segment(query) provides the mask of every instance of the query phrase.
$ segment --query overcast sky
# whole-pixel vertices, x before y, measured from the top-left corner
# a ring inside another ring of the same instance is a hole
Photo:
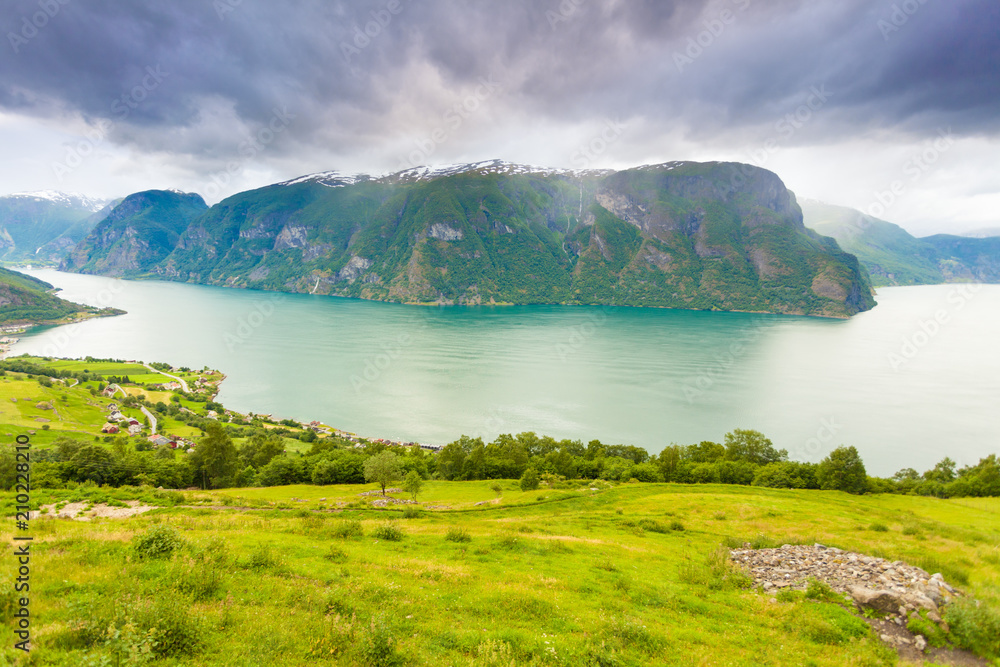
[[[775,170],[798,195],[866,210],[919,234],[1000,226],[1000,1],[988,0],[291,0],[6,0],[0,9],[0,180],[0,194],[47,188],[110,197],[155,187],[199,192],[211,203],[238,191],[317,171],[387,173],[411,166],[498,158],[542,166],[619,168],[675,160],[738,160]]]

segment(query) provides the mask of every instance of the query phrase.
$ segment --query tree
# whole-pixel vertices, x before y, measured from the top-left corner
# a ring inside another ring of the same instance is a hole
[[[405,477],[403,481],[403,490],[411,495],[413,500],[416,501],[417,497],[423,486],[423,479],[417,471],[411,470]]]
[[[387,449],[369,458],[364,462],[364,477],[367,482],[374,482],[380,485],[384,497],[387,484],[400,479],[402,475],[402,467],[396,454]]]
[[[726,460],[745,461],[762,466],[770,463],[787,460],[787,450],[778,450],[774,448],[771,440],[758,431],[747,429],[737,429],[725,435],[725,456]]]
[[[498,498],[502,496],[503,492],[503,486],[498,482],[494,482],[489,488],[496,494]]]
[[[208,488],[217,488],[228,485],[236,471],[238,460],[237,450],[221,424],[212,422],[205,426],[206,436],[200,440],[192,456],[192,460],[204,486]]]
[[[855,447],[847,447],[841,446],[831,452],[819,465],[816,471],[817,480],[821,488],[825,490],[839,490],[854,494],[864,494],[868,488],[868,482],[866,470],[862,460]]]
[[[953,481],[956,477],[955,472],[956,462],[949,457],[946,457],[937,463],[933,469],[924,473],[924,478],[929,481],[934,481],[944,483]]]
[[[538,489],[539,483],[539,477],[534,468],[527,468],[520,479],[520,488],[525,492]]]

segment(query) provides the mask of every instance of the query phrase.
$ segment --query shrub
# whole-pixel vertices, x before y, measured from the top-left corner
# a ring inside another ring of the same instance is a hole
[[[877,532],[888,532],[889,528],[885,524],[877,522],[873,522],[875,523],[870,524],[868,528],[869,530]]]
[[[323,556],[323,558],[329,561],[339,563],[346,562],[348,558],[347,554],[341,549],[333,545],[331,545],[328,550]]]
[[[464,543],[471,542],[472,538],[470,534],[463,528],[453,526],[449,528],[444,537],[445,541],[450,541],[458,543]]]
[[[657,533],[666,533],[671,529],[654,520],[648,519],[641,519],[638,524],[639,527],[646,531]]]
[[[540,480],[537,472],[532,468],[527,468],[520,479],[520,489],[525,492],[535,490],[539,487]]]
[[[722,590],[744,588],[749,588],[752,584],[751,578],[742,571],[734,567],[730,561],[728,548],[720,547],[699,561],[686,556],[679,569],[679,573],[681,580],[687,583],[705,586],[712,590]]]
[[[685,529],[684,525],[678,520],[672,520],[669,527],[673,531],[684,531]]]
[[[362,525],[360,521],[351,519],[346,519],[336,523],[330,530],[331,537],[343,539],[360,539],[364,534]]]
[[[137,558],[142,559],[148,559],[169,558],[184,545],[184,541],[175,528],[166,524],[157,524],[150,527],[143,533],[134,537],[132,541],[132,546]]]
[[[930,646],[937,648],[943,648],[947,643],[947,637],[945,632],[935,623],[927,619],[923,614],[908,621],[907,627],[910,632],[924,636]]]
[[[421,510],[416,507],[408,506],[403,510],[402,514],[403,518],[408,519],[419,518],[422,514]]]
[[[403,539],[404,535],[403,531],[394,524],[390,522],[385,522],[376,527],[371,534],[374,538],[389,541],[400,541]]]
[[[972,651],[983,657],[992,658],[1000,658],[1000,614],[977,601],[966,599],[960,599],[946,606],[945,620],[949,624],[953,641],[958,646]]]
[[[811,577],[808,581],[805,593],[806,598],[824,602],[844,603],[844,597],[838,594],[824,581]]]
[[[366,631],[358,648],[362,664],[372,667],[391,667],[402,663],[402,658],[396,650],[396,640],[392,635],[382,615],[373,617]]]
[[[180,592],[190,596],[194,601],[202,601],[215,598],[222,586],[223,578],[223,571],[215,565],[197,562],[193,559],[178,561],[174,574],[174,588]]]
[[[258,570],[274,569],[280,567],[282,563],[280,558],[273,553],[269,545],[260,545],[249,555],[246,565],[247,569]]]

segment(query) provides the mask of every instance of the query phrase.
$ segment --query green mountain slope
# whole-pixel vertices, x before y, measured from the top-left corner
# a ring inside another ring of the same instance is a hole
[[[151,190],[130,195],[123,200],[76,246],[62,264],[63,270],[119,276],[148,271],[165,257],[176,246],[180,233],[186,229],[190,221],[206,210],[207,206],[199,195],[169,191]]]
[[[804,228],[796,200],[773,172],[731,163],[672,163],[620,171],[557,172],[492,161],[442,171],[412,170],[377,179],[321,174],[234,195],[192,220],[163,261],[130,265],[111,261],[99,227],[78,249],[82,259],[67,268],[136,277],[151,276],[210,284],[335,295],[402,302],[462,304],[499,303],[605,304],[771,312],[845,317],[873,306],[870,285],[858,261],[830,240]]]
[[[105,202],[81,196],[55,192],[17,194],[0,197],[0,262],[28,262],[36,264],[57,264],[72,247],[86,236],[104,216],[99,212]]]
[[[1000,282],[1000,238],[976,238],[947,235],[938,235],[922,238],[914,237],[897,225],[867,215],[854,209],[805,200],[801,204],[806,225],[820,233],[834,238],[844,250],[857,256],[868,271],[874,286],[934,284],[959,281]]]
[[[52,285],[36,278],[17,272],[0,268],[0,324],[43,324],[96,315],[108,315],[119,314],[123,312],[115,309],[99,309],[70,302],[60,298],[51,293]]]

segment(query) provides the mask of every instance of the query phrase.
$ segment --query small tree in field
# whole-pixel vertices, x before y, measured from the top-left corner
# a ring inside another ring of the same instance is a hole
[[[523,491],[527,491],[536,490],[539,486],[540,481],[537,473],[534,468],[527,468],[525,471],[520,480],[520,486]]]
[[[367,459],[363,464],[365,481],[379,483],[384,497],[386,486],[392,482],[399,480],[402,476],[402,468],[396,454],[387,450],[383,451]]]
[[[489,488],[496,494],[498,498],[503,496],[503,489],[502,485],[498,482],[494,482]]]
[[[403,483],[403,490],[410,494],[415,502],[417,497],[423,486],[423,480],[418,472],[412,469],[405,477]]]
[[[831,452],[818,466],[816,476],[821,488],[825,490],[839,490],[854,494],[864,494],[868,489],[868,480],[864,464],[855,447],[847,447],[841,446]]]

